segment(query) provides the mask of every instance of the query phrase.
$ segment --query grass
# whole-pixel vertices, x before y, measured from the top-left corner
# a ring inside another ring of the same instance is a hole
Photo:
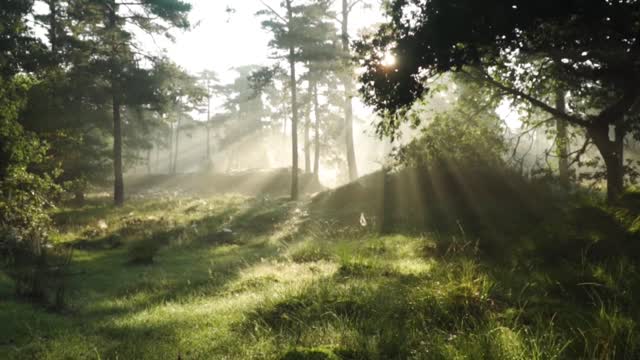
[[[0,354],[9,359],[490,359],[640,359],[639,311],[636,304],[640,295],[640,273],[632,257],[594,257],[576,250],[577,239],[564,243],[553,252],[578,251],[576,256],[559,256],[557,261],[548,261],[550,250],[543,246],[499,260],[469,234],[446,234],[381,235],[361,226],[346,226],[309,216],[305,204],[275,199],[222,196],[205,199],[190,198],[136,199],[120,209],[112,208],[105,199],[93,199],[85,208],[60,208],[54,216],[57,226],[55,241],[76,244],[67,310],[58,314],[12,298],[11,281],[0,273]],[[538,237],[598,240],[619,232],[617,225],[637,226],[630,214],[611,211],[622,219],[611,226],[594,226],[593,231],[569,225],[533,234]],[[132,252],[152,241],[153,261],[142,264],[130,261]],[[578,213],[610,222],[603,213],[590,209]]]

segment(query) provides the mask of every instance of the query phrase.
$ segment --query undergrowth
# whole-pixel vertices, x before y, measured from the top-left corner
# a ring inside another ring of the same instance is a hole
[[[554,211],[555,217],[537,221],[517,235],[471,229],[461,222],[452,230],[407,231],[380,236],[370,214],[365,225],[359,223],[360,213],[354,208],[316,216],[304,204],[264,198],[227,197],[137,200],[118,210],[95,198],[82,208],[61,208],[54,216],[58,230],[54,240],[75,247],[68,283],[69,312],[55,313],[12,297],[12,278],[0,275],[0,352],[8,358],[202,359],[640,359],[639,310],[640,274],[635,256],[637,218],[631,195],[619,207],[607,207],[594,202],[575,202]]]

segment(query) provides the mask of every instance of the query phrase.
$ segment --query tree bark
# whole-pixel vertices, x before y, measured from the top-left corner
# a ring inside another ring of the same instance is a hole
[[[113,99],[113,132],[114,142],[113,146],[114,158],[114,201],[116,206],[122,206],[124,203],[124,185],[123,176],[122,153],[122,128],[120,108],[120,100],[117,94],[115,94],[115,89],[111,88],[114,92]]]
[[[159,172],[160,168],[160,144],[156,145],[156,154],[155,167],[155,171],[158,172]]]
[[[351,61],[349,58],[350,52],[348,26],[349,14],[350,10],[348,0],[342,0],[342,44],[344,53],[347,57],[345,61],[345,74],[343,78],[344,88],[345,93],[344,112],[345,119],[344,123],[345,129],[346,153],[349,176],[349,181],[355,181],[358,177],[357,164],[355,154],[353,134],[353,110],[352,105],[353,85]]]
[[[152,148],[149,148],[147,151],[147,158],[146,162],[147,168],[147,175],[150,175],[152,171]]]
[[[177,117],[177,122],[175,136],[175,146],[172,170],[172,174],[176,174],[177,172],[177,165],[179,152],[180,138],[181,115],[181,114],[179,109]]]
[[[565,189],[568,190],[570,186],[569,171],[569,164],[568,159],[569,155],[569,142],[567,130],[568,123],[564,119],[556,118],[556,125],[557,132],[556,143],[556,148],[558,159],[559,178],[561,186]],[[556,108],[561,111],[566,112],[565,92],[559,89],[556,92]]]
[[[297,95],[296,70],[295,67],[295,47],[290,46],[289,51],[290,79],[291,93],[292,115],[291,128],[292,126],[292,155],[291,188],[291,200],[298,200],[299,196],[298,173],[298,139],[297,134],[298,118]],[[291,0],[286,0],[287,14],[289,29],[290,32],[293,18],[292,5]]]
[[[606,169],[607,195],[607,202],[611,204],[617,202],[624,190],[624,166],[623,162],[624,154],[624,138],[626,134],[625,130],[618,127],[615,128],[615,136],[612,142],[609,136],[609,124],[603,122],[602,125],[594,126],[587,128],[588,133],[591,138],[598,149],[605,163]]]
[[[207,79],[207,111],[206,134],[206,152],[207,170],[209,170],[211,166],[211,157],[210,134],[210,102],[211,98],[210,91],[209,80]]]
[[[169,138],[168,157],[168,169],[167,173],[171,174],[173,167],[173,158],[174,144],[173,146],[174,131],[173,126],[171,126],[169,134]]]
[[[110,58],[111,91],[113,110],[113,135],[114,141],[113,145],[114,163],[114,202],[116,206],[122,206],[124,203],[124,188],[122,158],[122,131],[121,110],[119,82],[118,78],[120,73],[117,63],[116,55],[117,51],[117,45],[113,38],[111,60]],[[117,27],[117,5],[115,1],[111,1],[111,5],[109,8],[109,21],[108,26],[111,31],[115,31]]]
[[[74,192],[74,200],[73,200],[76,205],[80,206],[84,205],[85,201],[85,196],[84,191],[80,189],[76,189]]]
[[[311,109],[311,105],[309,103],[308,112],[305,120],[304,135],[304,141],[305,163],[305,173],[309,174],[312,171],[311,166],[311,152],[310,154],[311,149],[310,136],[311,114],[312,113]],[[309,79],[309,96],[311,99],[313,88],[312,81]]]
[[[318,94],[317,83],[313,81],[313,103],[315,119],[314,130],[314,143],[315,147],[314,158],[314,167],[313,172],[316,180],[319,180],[319,173],[320,151],[320,112],[319,107]]]
[[[389,169],[383,168],[382,171],[382,178],[383,194],[380,215],[380,232],[383,234],[388,234],[392,232],[393,226],[393,209],[394,207],[392,194],[393,190],[391,183],[391,177]]]

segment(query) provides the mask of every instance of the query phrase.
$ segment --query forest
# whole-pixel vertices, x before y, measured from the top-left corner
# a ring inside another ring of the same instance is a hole
[[[262,359],[285,360],[503,359],[640,359],[640,38],[640,0],[0,0],[0,359]]]

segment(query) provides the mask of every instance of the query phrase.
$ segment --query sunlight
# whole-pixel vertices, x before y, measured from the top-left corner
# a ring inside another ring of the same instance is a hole
[[[389,51],[387,52],[386,52],[382,60],[382,62],[383,66],[388,67],[392,67],[395,65],[396,65],[397,60],[395,55]]]
[[[639,271],[640,167],[640,93],[630,84],[640,76],[637,61],[638,1],[593,0],[545,7],[498,2],[493,6],[478,6],[478,0],[435,1],[311,0],[100,0],[6,0],[0,7],[2,54],[0,65],[0,347],[1,359],[279,359],[569,359],[640,359]]]
[[[512,102],[508,100],[503,100],[500,104],[496,109],[496,113],[509,129],[514,130],[520,129],[522,126],[522,122],[518,113],[517,109],[512,107]]]

